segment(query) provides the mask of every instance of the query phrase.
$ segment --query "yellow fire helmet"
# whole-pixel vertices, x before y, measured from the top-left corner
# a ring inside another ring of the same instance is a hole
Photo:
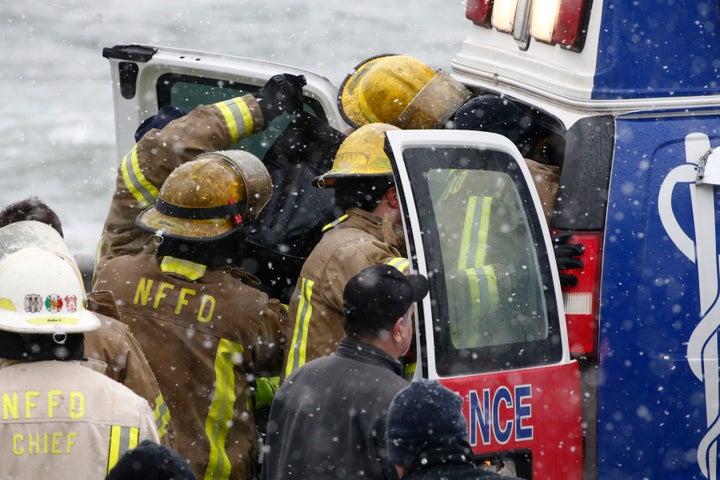
[[[344,80],[339,90],[338,103],[341,114],[347,123],[355,127],[374,122],[389,123],[405,129],[439,128],[473,95],[466,87],[443,71],[436,72],[419,60],[411,56],[390,54],[372,57],[360,63]]]
[[[95,330],[100,327],[100,321],[95,314],[86,309],[86,297],[81,275],[77,266],[73,259],[60,253],[36,247],[29,247],[17,251],[0,259],[0,330],[19,333],[40,334],[77,333]]]
[[[384,150],[385,138],[385,132],[389,130],[399,130],[399,128],[385,123],[371,123],[361,127],[350,134],[339,147],[332,166],[330,170],[314,179],[314,185],[320,188],[333,187],[336,179],[341,178],[379,176],[392,176],[392,170],[390,161]]]
[[[173,238],[192,240],[212,240],[227,236],[237,230],[243,222],[251,222],[258,216],[269,200],[272,193],[272,183],[269,173],[260,159],[248,152],[239,150],[228,150],[201,154],[193,160],[178,167],[169,175],[160,190],[156,203],[139,214],[136,220],[139,227]]]

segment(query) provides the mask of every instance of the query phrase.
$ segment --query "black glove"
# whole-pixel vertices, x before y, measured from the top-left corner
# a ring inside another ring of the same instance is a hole
[[[283,112],[287,112],[291,114],[297,113],[302,110],[303,106],[302,87],[307,83],[305,77],[301,75],[282,74],[273,76],[260,90],[255,96],[261,108],[266,125]]]
[[[579,280],[577,276],[571,273],[565,272],[568,270],[580,269],[584,267],[584,261],[577,257],[581,256],[585,251],[583,244],[567,244],[573,233],[572,231],[560,231],[552,239],[560,280],[561,286],[565,287],[569,287],[577,285]]]

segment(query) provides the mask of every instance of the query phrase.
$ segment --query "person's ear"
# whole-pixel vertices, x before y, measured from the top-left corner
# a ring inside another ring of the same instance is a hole
[[[391,331],[392,338],[396,341],[402,341],[403,337],[402,330],[403,324],[405,320],[403,317],[399,317],[393,325]]]
[[[393,187],[388,188],[385,195],[389,204],[392,208],[399,209],[399,202],[397,190],[396,186],[391,186]]]

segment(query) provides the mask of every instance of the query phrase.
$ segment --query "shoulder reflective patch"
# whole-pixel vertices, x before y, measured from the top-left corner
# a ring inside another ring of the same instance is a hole
[[[202,278],[205,274],[207,266],[187,260],[177,258],[170,256],[166,256],[161,259],[160,268],[163,273],[173,273],[184,277],[192,281]]]

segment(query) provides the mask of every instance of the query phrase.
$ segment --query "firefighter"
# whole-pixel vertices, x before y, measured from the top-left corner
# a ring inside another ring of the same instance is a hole
[[[147,401],[119,383],[94,370],[84,358],[84,334],[95,330],[101,325],[98,317],[87,309],[81,274],[72,258],[52,251],[39,248],[23,248],[0,259],[0,383],[2,387],[0,431],[4,447],[0,453],[3,478],[56,478],[94,479],[103,478],[125,452],[147,439],[156,443],[159,439],[152,413]]]
[[[331,169],[314,179],[314,185],[320,188],[333,188],[335,193],[335,204],[344,214],[324,227],[324,235],[305,261],[289,305],[283,378],[310,360],[331,354],[336,348],[343,335],[343,315],[342,292],[348,280],[366,267],[378,264],[389,264],[404,272],[408,268],[399,202],[389,160],[383,149],[386,131],[398,128],[388,124],[374,123],[360,128],[347,137],[339,147]]]
[[[296,371],[281,386],[272,404],[267,441],[264,450],[262,478],[266,480],[347,478],[392,479],[397,477],[387,457],[384,434],[386,414],[392,398],[409,383],[402,376],[402,364],[397,360],[409,350],[413,337],[412,313],[415,305],[428,294],[428,279],[420,274],[405,275],[392,266],[377,264],[368,267],[348,280],[342,293],[344,336],[334,354],[311,362]]]
[[[254,408],[269,406],[274,389],[266,379],[279,376],[282,360],[280,326],[285,311],[278,301],[261,292],[257,278],[237,268],[245,225],[252,222],[265,206],[272,192],[272,183],[266,168],[256,156],[240,150],[205,153],[175,169],[162,184],[156,203],[138,214],[137,225],[155,238],[155,252],[124,255],[100,262],[95,273],[95,288],[112,290],[117,298],[122,320],[127,322],[140,343],[157,378],[175,422],[177,451],[188,459],[197,477],[228,478],[254,478],[258,473],[259,450]]]
[[[97,362],[98,368],[109,377],[121,383],[147,400],[153,410],[161,441],[165,446],[174,447],[171,442],[173,423],[155,377],[140,346],[127,325],[118,320],[119,314],[114,297],[110,291],[100,291],[87,293],[88,308],[98,316],[101,324],[99,329],[85,333],[85,354],[91,362]],[[22,248],[31,247],[45,248],[72,257],[62,235],[61,223],[56,213],[41,200],[35,197],[31,197],[12,204],[0,211],[0,223],[2,235],[0,239],[0,256],[7,255]]]
[[[262,130],[277,117],[284,113],[294,114],[302,110],[302,87],[305,83],[305,77],[286,74],[273,76],[256,95],[246,95],[208,105],[201,105],[190,111],[167,105],[156,115],[147,119],[138,127],[137,142],[122,160],[118,172],[115,189],[99,245],[96,262],[119,255],[154,251],[153,236],[135,226],[135,217],[139,211],[154,204],[160,188],[167,177],[176,167],[193,159],[203,152],[228,149],[240,140]]]
[[[375,122],[384,122],[406,129],[450,128],[491,131],[505,135],[514,142],[525,159],[538,191],[548,225],[551,219],[560,177],[560,168],[564,154],[562,134],[556,125],[536,115],[524,112],[510,100],[494,95],[474,96],[469,89],[442,70],[436,71],[412,56],[391,54],[371,57],[358,64],[342,83],[338,95],[338,106],[346,122],[355,128]],[[582,268],[583,262],[579,257],[585,251],[580,244],[568,244],[569,234],[565,231],[553,238],[562,286],[576,286],[578,279],[571,270]]]

